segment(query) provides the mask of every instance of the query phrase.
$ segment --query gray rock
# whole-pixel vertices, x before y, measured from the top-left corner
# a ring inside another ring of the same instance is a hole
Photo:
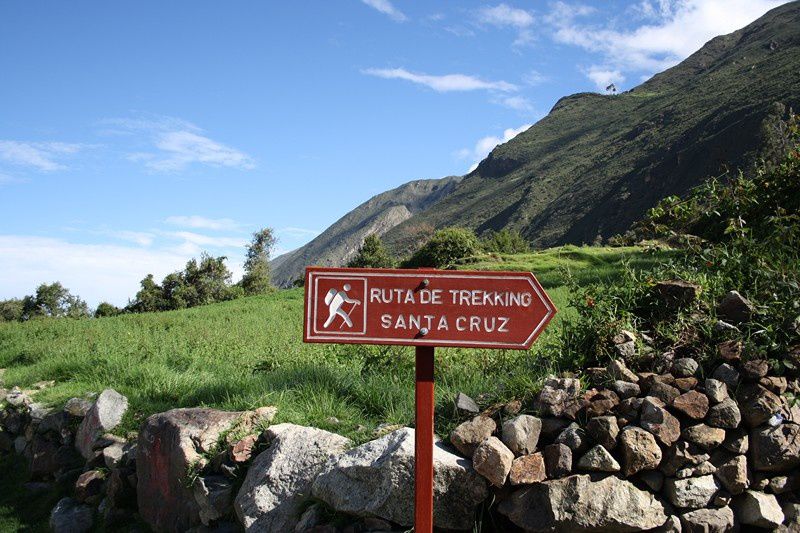
[[[726,438],[722,445],[722,447],[726,450],[736,454],[744,454],[748,452],[749,446],[749,435],[743,428],[732,430],[728,430],[726,434]]]
[[[699,477],[691,477],[683,479],[667,478],[664,484],[664,492],[671,503],[677,507],[682,508],[696,509],[707,506],[712,502],[714,497],[719,489],[719,485],[712,475],[707,475]]]
[[[563,477],[571,473],[572,467],[572,451],[567,445],[556,443],[544,447],[543,454],[548,478],[558,478]]]
[[[767,389],[757,384],[748,384],[741,385],[736,395],[742,418],[748,427],[754,428],[763,424],[768,421],[773,414],[782,412],[783,405],[780,397]]]
[[[458,411],[462,413],[469,414],[476,414],[481,410],[477,404],[472,398],[467,395],[463,393],[459,392],[455,399],[455,406]]]
[[[706,417],[706,421],[709,426],[728,429],[734,429],[738,427],[741,422],[742,416],[738,405],[733,399],[727,398],[718,404],[711,407]]]
[[[661,526],[667,519],[663,505],[651,493],[638,489],[631,483],[613,476],[609,476],[594,482],[589,475],[573,475],[562,479],[546,481],[518,490],[499,504],[498,510],[517,526],[528,531],[573,531],[577,532],[602,531],[641,531]]]
[[[591,418],[586,425],[586,432],[590,437],[610,451],[616,447],[618,434],[620,430],[615,416],[603,416]]]
[[[212,521],[216,521],[225,516],[231,511],[233,499],[233,485],[232,481],[225,477],[220,475],[213,475],[211,476],[201,476],[197,477],[193,485],[194,493],[194,497],[199,507],[199,514],[202,524],[208,526]]]
[[[737,386],[740,378],[739,372],[728,363],[723,363],[715,369],[712,374],[712,378],[722,382],[732,389]]]
[[[683,479],[691,477],[698,477],[716,473],[716,467],[710,461],[705,461],[697,465],[690,465],[679,470],[675,473],[675,477],[679,479]]]
[[[613,336],[612,343],[616,345],[621,344],[628,342],[635,341],[636,337],[635,333],[628,330],[623,329]]]
[[[450,440],[454,447],[466,457],[471,458],[478,445],[491,435],[496,429],[496,424],[492,418],[485,416],[478,416],[457,426],[451,433]]]
[[[579,459],[578,464],[578,468],[586,471],[605,472],[619,472],[621,468],[619,464],[606,448],[600,445],[596,445]]]
[[[128,399],[112,389],[106,389],[99,396],[84,418],[79,427],[75,439],[75,445],[86,460],[93,458],[96,442],[106,433],[111,431],[119,425],[128,408]]]
[[[635,359],[637,353],[636,349],[636,345],[634,341],[629,341],[614,346],[614,350],[617,356],[618,357],[624,360],[630,360]]]
[[[682,526],[685,533],[725,533],[734,529],[734,513],[730,507],[725,506],[717,509],[699,509],[685,513],[680,516]]]
[[[11,406],[17,408],[25,407],[31,403],[31,399],[27,394],[17,387],[14,387],[12,390],[6,393],[5,398],[6,403]]]
[[[773,529],[779,526],[783,523],[785,517],[781,508],[775,496],[751,490],[747,490],[736,502],[737,510],[737,515],[742,524],[764,528]]]
[[[313,483],[312,495],[339,511],[360,516],[374,516],[409,527],[414,523],[414,429],[404,428],[351,450],[328,462],[324,470]],[[488,496],[485,480],[473,469],[470,461],[451,453],[437,443],[434,449],[434,522],[436,527],[447,529],[470,529],[474,521],[475,507]]]
[[[651,433],[662,443],[666,446],[670,446],[680,438],[680,424],[678,420],[664,408],[659,406],[657,402],[653,401],[651,397],[646,397],[642,404],[640,416],[640,426]]]
[[[662,459],[662,453],[654,436],[645,430],[634,426],[626,426],[620,433],[619,445],[621,449],[623,458],[623,472],[625,476],[630,476],[644,470],[651,470],[658,467]]]
[[[728,319],[734,324],[740,324],[749,321],[755,312],[755,306],[749,300],[742,296],[739,292],[734,290],[727,293],[718,306],[717,312]]]
[[[502,430],[502,442],[517,456],[532,454],[536,450],[542,426],[542,422],[539,418],[529,415],[522,414],[507,420],[503,423]]]
[[[294,529],[303,502],[310,492],[315,479],[329,461],[345,451],[350,444],[349,439],[323,430],[291,424],[278,424],[268,428],[265,435],[270,447],[257,456],[250,468],[234,503],[236,514],[246,531],[290,531]]]
[[[561,432],[555,440],[555,443],[564,444],[570,448],[574,454],[581,454],[588,449],[589,445],[585,431],[576,424],[572,424]]]
[[[707,451],[712,450],[719,446],[726,439],[726,433],[724,429],[711,427],[705,424],[698,424],[684,429],[681,433],[682,438],[698,446],[702,449]]]
[[[639,379],[637,375],[627,367],[624,361],[620,359],[614,359],[609,364],[606,369],[609,376],[614,380],[619,380],[624,382],[637,383]]]
[[[498,487],[503,486],[510,471],[512,463],[514,459],[514,455],[500,440],[495,437],[490,437],[485,440],[477,447],[473,456],[473,465],[475,470],[486,478],[489,482]]]
[[[786,476],[777,476],[769,480],[768,491],[773,494],[782,494],[796,489],[798,484],[797,479]]]
[[[709,399],[712,405],[717,404],[729,397],[726,384],[716,379],[710,378],[705,380],[705,392]]]
[[[94,513],[92,507],[81,503],[71,498],[61,498],[51,512],[49,524],[51,529],[54,533],[84,533],[92,530],[94,519],[93,520]]]
[[[611,389],[622,399],[632,398],[638,396],[641,392],[640,386],[636,383],[620,380],[615,380],[611,385]]]
[[[85,417],[93,404],[91,401],[81,398],[71,398],[65,403],[64,410],[68,414],[75,417]]]
[[[750,443],[754,469],[758,471],[779,472],[787,472],[800,466],[800,425],[793,423],[785,423],[775,427],[758,428],[752,431],[750,437]]]
[[[673,361],[672,374],[677,377],[689,377],[694,376],[699,368],[697,361],[691,358],[681,358]]]

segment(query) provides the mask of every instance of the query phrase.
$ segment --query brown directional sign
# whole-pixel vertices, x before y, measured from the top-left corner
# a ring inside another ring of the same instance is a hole
[[[533,274],[512,272],[370,269],[354,269],[310,267],[306,270],[304,342],[494,348],[501,349],[528,349],[557,311],[555,307]]]

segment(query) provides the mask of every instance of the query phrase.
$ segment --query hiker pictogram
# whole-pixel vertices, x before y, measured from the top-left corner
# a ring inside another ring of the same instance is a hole
[[[340,329],[346,324],[349,328],[353,328],[353,323],[350,317],[350,313],[359,305],[362,304],[360,300],[348,298],[347,292],[351,290],[350,284],[345,284],[340,292],[336,288],[331,288],[326,295],[324,299],[329,309],[329,316],[323,326],[325,328],[329,328],[337,316],[341,317],[343,321],[339,328]],[[345,304],[353,304],[349,311],[344,310]]]

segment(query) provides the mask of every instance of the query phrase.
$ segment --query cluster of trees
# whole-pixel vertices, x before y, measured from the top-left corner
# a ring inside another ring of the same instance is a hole
[[[48,284],[42,284],[38,286],[34,295],[28,295],[20,299],[12,299],[0,301],[0,321],[21,321],[41,317],[60,317],[78,318],[91,316],[87,303],[72,293],[59,282]]]

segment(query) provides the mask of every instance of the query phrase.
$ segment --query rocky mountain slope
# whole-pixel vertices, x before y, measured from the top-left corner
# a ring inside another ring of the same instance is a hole
[[[412,181],[392,190],[380,194],[368,200],[344,216],[305,246],[275,258],[272,262],[272,275],[273,283],[279,286],[288,286],[295,280],[302,277],[306,265],[340,266],[346,263],[358,250],[366,236],[373,233],[382,235],[392,228],[433,204],[441,200],[451,193],[461,178],[453,176],[444,178]]]

